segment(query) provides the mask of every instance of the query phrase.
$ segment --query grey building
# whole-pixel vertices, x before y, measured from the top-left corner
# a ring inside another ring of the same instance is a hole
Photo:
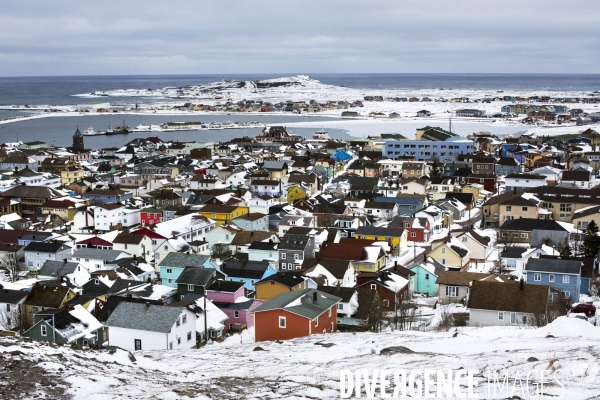
[[[231,222],[243,229],[249,231],[269,231],[269,216],[265,214],[257,213],[250,213],[245,215],[231,220]]]
[[[312,238],[302,235],[294,235],[290,234],[283,237],[279,246],[279,270],[289,270],[300,269],[304,259],[307,258],[314,258],[314,242]]]

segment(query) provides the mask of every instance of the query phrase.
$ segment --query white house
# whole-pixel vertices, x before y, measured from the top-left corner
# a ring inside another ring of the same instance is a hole
[[[125,252],[138,257],[143,258],[149,261],[153,259],[154,254],[152,240],[149,236],[145,235],[130,233],[121,233],[116,236],[112,242],[113,244],[113,250]]]
[[[78,263],[87,268],[90,272],[94,272],[100,270],[112,269],[116,268],[116,264],[112,262],[123,258],[132,257],[129,253],[122,251],[91,248],[80,248],[75,250],[70,258],[70,261]]]
[[[109,204],[100,205],[94,208],[94,226],[96,230],[105,231],[109,231],[111,227],[118,226],[123,224],[123,211],[124,207],[118,203],[107,203]]]
[[[223,243],[230,244],[234,237],[237,232],[242,229],[232,224],[230,225],[222,225],[211,230],[206,234],[206,240],[211,248],[218,243]]]
[[[309,216],[286,215],[281,218],[278,228],[280,236],[283,236],[290,228],[295,227],[307,227],[314,228],[316,223],[316,218]]]
[[[259,196],[253,197],[248,201],[249,211],[250,213],[254,213],[269,214],[270,207],[274,205],[274,201],[272,196],[267,195],[263,195]]]
[[[117,346],[130,351],[163,350],[178,350],[196,347],[196,314],[184,307],[170,307],[140,303],[121,302],[115,309],[106,322],[109,332],[109,346]]]
[[[190,189],[195,190],[208,190],[219,189],[227,186],[224,181],[219,179],[213,178],[209,178],[204,175],[198,174],[193,177],[190,182]]]
[[[95,229],[95,214],[93,208],[89,207],[89,209],[79,210],[74,214],[71,227],[71,233],[92,233]]]
[[[515,246],[513,247],[507,247],[500,255],[502,261],[506,266],[507,270],[516,272],[523,273],[525,266],[530,258],[539,258],[541,254],[545,255],[546,254],[542,249],[536,248],[531,248]]]
[[[80,287],[91,279],[91,275],[89,269],[77,262],[57,261],[53,261],[47,260],[38,272],[38,278],[43,279],[58,279],[61,277],[67,277],[70,281],[72,283]]]
[[[476,261],[479,262],[485,262],[493,249],[491,245],[491,238],[487,236],[484,236],[484,233],[478,229],[474,228],[469,230],[455,230],[451,232],[451,235],[459,240],[461,244],[470,250],[470,257],[472,262]]]

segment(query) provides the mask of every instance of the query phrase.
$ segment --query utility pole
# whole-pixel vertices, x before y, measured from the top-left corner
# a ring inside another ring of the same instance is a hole
[[[207,320],[206,295],[206,290],[204,290],[204,323],[205,327],[204,331],[205,339],[205,346],[207,343],[208,339]]]

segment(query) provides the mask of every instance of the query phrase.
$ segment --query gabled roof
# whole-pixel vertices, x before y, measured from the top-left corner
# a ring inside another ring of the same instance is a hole
[[[80,264],[75,262],[71,262],[57,261],[47,260],[43,265],[38,272],[38,275],[45,276],[58,277],[63,276],[74,273],[79,265]]]
[[[355,235],[369,235],[380,236],[401,237],[404,232],[404,228],[400,227],[385,227],[365,226],[361,226],[357,228]]]
[[[24,249],[24,251],[35,252],[55,253],[61,250],[69,249],[70,247],[66,246],[63,242],[51,241],[45,242],[30,242]]]
[[[270,264],[266,261],[254,261],[242,260],[234,258],[231,258],[224,261],[221,266],[221,270],[229,277],[236,278],[242,278],[258,280],[262,279]]]
[[[32,288],[24,303],[25,305],[38,306],[59,309],[62,303],[70,289],[67,287],[62,287],[37,285],[32,287]]]
[[[125,302],[121,302],[115,309],[106,322],[106,326],[153,332],[165,333],[169,333],[182,312],[182,308],[176,307],[167,307],[156,305],[147,305],[143,303]]]
[[[279,250],[304,250],[307,246],[310,238],[304,235],[286,234],[281,240],[281,242],[278,247]]]
[[[285,292],[280,294],[264,304],[254,309],[254,313],[273,310],[280,309],[302,316],[309,319],[313,319],[317,317],[337,303],[341,301],[340,297],[312,289],[298,290],[300,291]],[[316,295],[316,301],[313,301],[314,292]]]
[[[520,283],[510,282],[484,281],[473,281],[470,291],[467,308],[472,309],[529,313],[545,314],[550,290],[549,286],[543,285],[523,284],[522,289]]]
[[[216,269],[212,268],[196,267],[188,266],[183,270],[179,276],[176,281],[177,284],[191,284],[199,286],[206,286],[210,280],[217,273]]]
[[[170,253],[160,262],[159,266],[163,266],[179,268],[185,268],[189,266],[196,267],[202,267],[211,258],[208,255],[194,254],[174,253]]]
[[[206,290],[213,291],[226,292],[230,293],[234,293],[244,286],[244,282],[237,281],[217,280],[210,285]]]
[[[567,231],[564,227],[557,222],[553,220],[534,219],[526,218],[519,218],[521,219],[506,220],[500,227],[501,230],[508,230],[525,231],[540,230]]]
[[[264,241],[270,239],[274,234],[273,232],[263,231],[238,231],[235,235],[232,241],[231,240],[231,245],[247,245],[253,242],[260,241]]]
[[[255,283],[257,285],[260,283],[271,282],[271,281],[279,283],[290,288],[292,288],[303,282],[304,282],[305,278],[298,272],[294,271],[287,271],[282,273],[278,272],[275,274],[268,276],[261,280]]]
[[[337,279],[343,279],[348,270],[349,266],[351,262],[346,260],[328,259],[305,258],[302,264],[302,268],[305,272],[309,272],[314,266],[320,265],[328,271]]]
[[[317,290],[331,295],[336,296],[341,298],[340,302],[345,303],[349,303],[354,294],[358,291],[354,288],[343,287],[337,286],[317,286]]]
[[[547,272],[551,273],[574,274],[581,274],[582,262],[576,260],[554,259],[529,258],[525,267],[525,271]]]

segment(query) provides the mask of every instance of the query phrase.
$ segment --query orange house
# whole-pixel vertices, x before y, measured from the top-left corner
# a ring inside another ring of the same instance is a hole
[[[317,334],[334,333],[337,329],[337,304],[341,298],[313,289],[307,289],[283,293],[253,310],[255,321],[255,342],[263,341],[286,340]]]

